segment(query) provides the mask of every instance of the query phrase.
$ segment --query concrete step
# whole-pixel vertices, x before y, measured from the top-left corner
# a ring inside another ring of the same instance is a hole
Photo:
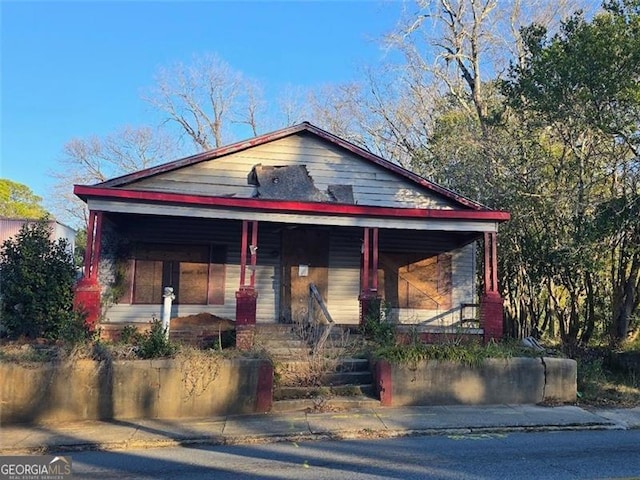
[[[311,369],[319,370],[324,370],[328,373],[339,372],[370,372],[369,360],[366,358],[356,358],[348,357],[333,359],[327,359],[323,357],[314,357],[310,355],[306,358],[302,357],[298,358],[280,358],[275,368],[281,371],[294,372],[307,371]],[[323,361],[327,364],[318,363]]]
[[[290,359],[291,362],[308,361],[316,361],[320,359],[325,359],[329,361],[339,361],[344,358],[356,358],[360,355],[364,356],[367,352],[360,350],[344,348],[325,348],[314,353],[313,348],[307,345],[303,342],[291,340],[286,341],[268,342],[256,341],[256,345],[259,345],[272,355],[285,362]]]
[[[348,372],[369,371],[369,359],[365,358],[351,357],[342,357],[334,359],[326,359],[323,357],[317,357],[309,356],[309,358],[293,358],[290,360],[285,361],[280,364],[280,367],[293,371],[306,368],[309,364],[311,362],[318,360],[326,360],[331,363],[332,366],[331,370],[337,372]]]
[[[267,333],[272,334],[297,332],[298,328],[297,325],[291,324],[283,324],[275,323],[273,324],[257,324],[255,329],[256,333]]]
[[[307,399],[321,397],[350,397],[365,396],[372,397],[374,394],[374,388],[372,384],[356,385],[351,384],[347,385],[323,386],[302,387],[286,386],[274,388],[273,397],[274,401],[293,399]]]
[[[302,348],[308,349],[309,348],[307,344],[299,339],[284,338],[280,339],[256,339],[255,344],[263,347],[269,350],[274,349],[295,348],[293,349]]]
[[[318,355],[323,356],[329,358],[341,358],[345,357],[356,358],[363,358],[368,354],[364,348],[358,348],[342,347],[336,348],[329,346],[327,346],[321,350],[317,352]]]
[[[359,342],[364,340],[364,336],[362,334],[347,330],[343,330],[337,327],[331,329],[328,338],[336,340],[343,339],[347,341],[355,342]]]
[[[339,372],[326,374],[320,377],[320,384],[324,386],[351,385],[357,384],[356,385],[370,384],[374,381],[370,371],[358,371],[354,372]]]
[[[362,396],[345,397],[337,396],[335,397],[323,397],[299,399],[281,400],[273,402],[271,410],[272,413],[298,412],[306,412],[310,413],[319,412],[341,411],[380,407],[380,401],[372,397]]]
[[[279,363],[287,362],[290,360],[296,361],[297,360],[305,360],[311,357],[311,351],[309,347],[270,347],[266,346],[265,348],[274,359]]]

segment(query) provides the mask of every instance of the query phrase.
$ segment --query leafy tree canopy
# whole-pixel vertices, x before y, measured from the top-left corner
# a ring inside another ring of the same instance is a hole
[[[48,213],[41,205],[42,198],[34,194],[28,186],[6,179],[0,179],[0,216],[12,218],[39,219],[45,217]]]

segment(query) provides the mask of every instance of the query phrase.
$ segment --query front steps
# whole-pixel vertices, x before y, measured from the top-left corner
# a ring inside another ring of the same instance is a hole
[[[304,332],[297,331],[295,325],[288,324],[256,325],[256,346],[264,349],[273,360],[275,375],[272,412],[301,411],[338,411],[359,408],[370,408],[379,406],[380,402],[376,397],[368,358],[363,358],[366,352],[361,335],[335,325],[323,348],[316,352],[304,339]]]

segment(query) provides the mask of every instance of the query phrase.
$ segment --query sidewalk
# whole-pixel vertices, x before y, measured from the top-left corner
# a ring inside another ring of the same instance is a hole
[[[4,455],[92,449],[111,450],[160,447],[187,444],[230,444],[340,438],[368,438],[419,435],[477,434],[482,433],[520,431],[640,428],[640,408],[589,411],[574,406],[545,407],[529,405],[497,405],[485,406],[380,407],[339,412],[315,413],[295,412],[279,414],[259,414],[201,419],[91,421],[39,426],[0,426],[0,453]]]

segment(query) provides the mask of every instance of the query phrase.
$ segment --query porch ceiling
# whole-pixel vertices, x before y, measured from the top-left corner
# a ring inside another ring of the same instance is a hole
[[[183,216],[179,217],[160,215],[153,215],[111,212],[107,214],[107,218],[118,227],[118,231],[134,238],[147,238],[150,231],[162,231],[164,241],[174,241],[180,238],[184,238],[185,232],[189,232],[190,240],[208,238],[213,230],[235,231],[239,238],[241,231],[241,221],[235,220],[192,217]],[[385,230],[382,228],[380,235],[381,246],[388,251],[421,251],[425,248],[435,254],[447,250],[459,248],[481,238],[482,232],[429,231],[416,230],[408,236],[403,236],[409,244],[397,248],[390,246],[386,240]],[[281,223],[265,222],[260,228],[260,232],[270,232],[296,228],[296,226],[288,223]],[[347,235],[352,236],[354,242],[359,243],[362,239],[362,230],[358,227],[344,226]],[[319,230],[330,230],[337,227],[333,226],[315,226]],[[305,227],[303,223],[298,227]]]

